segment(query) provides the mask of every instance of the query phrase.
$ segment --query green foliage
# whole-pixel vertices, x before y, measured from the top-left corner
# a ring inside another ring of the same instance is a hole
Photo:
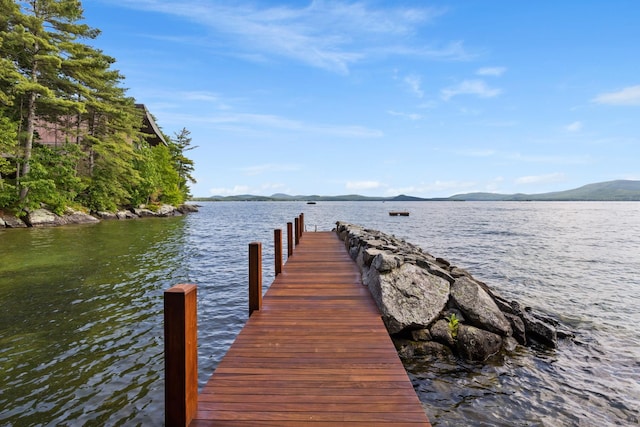
[[[141,141],[142,116],[121,84],[124,78],[119,71],[111,68],[115,59],[80,41],[97,37],[99,31],[79,22],[83,19],[81,4],[79,0],[37,0],[22,2],[0,0],[0,207],[35,208],[45,203],[60,212],[67,206],[80,203],[94,210],[114,210],[132,205],[162,203],[181,204],[189,195],[188,183],[193,181],[193,161],[184,156],[191,142],[188,131],[184,128],[168,146],[150,147]],[[38,144],[37,124],[44,121],[63,131],[68,143],[62,147],[54,148]]]
[[[15,184],[15,180],[9,180],[5,176],[15,173],[17,169],[17,165],[11,161],[17,155],[17,127],[15,123],[8,118],[0,116],[0,208],[8,207],[16,203],[18,197],[17,188]]]
[[[153,147],[153,158],[159,178],[158,199],[157,201],[176,206],[185,201],[185,196],[180,188],[181,179],[177,171],[174,167],[173,160],[167,146],[161,145]]]
[[[84,183],[76,173],[77,166],[82,156],[80,149],[75,144],[66,144],[60,148],[54,148],[46,146],[35,146],[30,172],[21,179],[22,183],[30,189],[28,196],[21,207],[33,209],[40,207],[41,202],[47,205],[58,214],[62,214],[67,206],[73,204],[76,198],[84,188]]]
[[[459,320],[453,312],[447,319],[449,322],[448,326],[452,336],[455,340],[457,337],[459,324]]]
[[[140,175],[133,165],[136,158],[132,145],[115,137],[107,141],[101,141],[93,146],[95,153],[95,163],[85,192],[81,198],[84,205],[96,211],[114,211],[119,207],[130,205],[132,197],[131,189],[138,185],[141,179]]]
[[[172,157],[174,167],[178,173],[179,177],[179,181],[178,185],[180,190],[183,194],[185,199],[190,197],[188,183],[197,183],[193,176],[194,168],[194,161],[186,157],[184,153],[198,147],[190,147],[191,143],[190,132],[185,128],[183,128],[180,133],[176,133],[174,138],[170,140],[168,147]]]

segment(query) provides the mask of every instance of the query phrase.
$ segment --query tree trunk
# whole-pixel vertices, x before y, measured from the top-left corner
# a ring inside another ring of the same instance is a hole
[[[29,96],[28,103],[27,118],[26,137],[23,155],[23,160],[21,176],[24,177],[30,172],[30,160],[32,152],[36,114],[36,100],[37,94],[33,91]],[[24,202],[28,193],[28,187],[27,187],[21,185],[20,192],[20,202]],[[34,65],[34,74],[37,68]]]

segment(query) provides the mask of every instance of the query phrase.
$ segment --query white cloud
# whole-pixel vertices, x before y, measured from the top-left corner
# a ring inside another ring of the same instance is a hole
[[[412,93],[414,93],[418,98],[422,98],[424,94],[421,88],[421,80],[420,76],[416,75],[409,75],[404,78],[404,82],[408,85]]]
[[[211,188],[209,191],[211,195],[218,195],[222,196],[233,195],[246,194],[250,192],[250,187],[245,185],[237,185],[231,188]]]
[[[348,181],[345,186],[347,190],[368,190],[380,188],[383,185],[377,181]]]
[[[448,100],[454,96],[463,95],[475,95],[484,98],[489,98],[497,96],[502,93],[502,89],[491,88],[482,80],[465,80],[458,84],[441,90],[441,95],[444,100]]]
[[[221,126],[231,130],[242,130],[246,128],[254,129],[259,126],[266,128],[299,132],[312,133],[340,137],[367,138],[377,138],[383,136],[383,132],[379,130],[356,125],[328,125],[308,123],[275,115],[266,114],[244,113],[228,113],[230,114],[215,115],[201,120],[216,126]]]
[[[423,117],[422,115],[415,113],[407,113],[399,112],[392,110],[388,110],[387,113],[393,116],[405,118],[414,121],[422,119]]]
[[[579,132],[583,127],[583,123],[580,121],[576,121],[566,126],[565,127],[566,130],[570,132]]]
[[[444,181],[436,180],[435,182],[429,183],[421,183],[420,185],[401,187],[389,188],[385,193],[392,195],[404,194],[407,195],[421,195],[431,197],[435,195],[443,196],[444,195],[448,196],[452,194],[471,191],[476,185],[476,183],[471,181]]]
[[[486,76],[493,76],[498,77],[505,73],[507,68],[503,67],[485,67],[477,70],[476,73],[477,75]]]
[[[214,35],[210,41],[219,52],[221,46],[228,46],[227,54],[242,58],[261,61],[281,57],[333,72],[347,74],[352,65],[366,58],[378,56],[401,55],[424,56],[429,58],[458,60],[470,57],[460,42],[452,42],[439,47],[426,48],[414,41],[421,27],[433,21],[446,12],[445,8],[393,6],[378,7],[368,2],[326,1],[318,0],[299,6],[281,4],[273,6],[258,2],[203,2],[199,0],[154,0],[144,1],[122,0],[119,5],[178,16],[205,27]]]
[[[529,184],[552,183],[561,182],[565,180],[565,174],[561,173],[554,173],[550,174],[541,175],[533,176],[524,176],[516,179],[516,184]]]
[[[617,92],[610,92],[601,94],[597,96],[592,101],[596,103],[610,105],[640,105],[640,85],[627,87]]]

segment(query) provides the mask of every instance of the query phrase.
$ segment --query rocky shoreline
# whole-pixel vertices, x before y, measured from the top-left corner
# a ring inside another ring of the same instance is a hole
[[[100,222],[102,220],[117,220],[134,219],[148,217],[164,217],[179,216],[187,213],[199,211],[197,205],[189,204],[183,204],[177,207],[170,205],[163,204],[154,210],[149,209],[143,206],[135,208],[113,212],[95,212],[87,213],[69,208],[67,208],[63,214],[59,215],[44,207],[28,212],[24,217],[20,218],[12,214],[0,211],[0,228],[53,227],[74,224],[88,224]]]
[[[485,361],[505,351],[512,351],[519,345],[541,344],[553,348],[557,347],[559,339],[572,337],[572,333],[557,320],[502,297],[467,271],[452,265],[446,259],[434,257],[413,244],[381,232],[338,221],[336,231],[349,253],[361,269],[363,284],[368,287],[379,308],[384,322],[401,356],[409,358],[430,355],[448,357],[453,355],[469,361]]]

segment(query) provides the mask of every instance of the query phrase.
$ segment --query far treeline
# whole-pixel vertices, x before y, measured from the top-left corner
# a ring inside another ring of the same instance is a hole
[[[191,147],[190,132],[185,128],[171,138],[161,133],[154,144],[149,142],[148,133],[142,132],[146,109],[138,108],[123,86],[124,76],[113,67],[116,60],[87,43],[99,36],[100,31],[82,23],[83,13],[81,2],[77,0],[44,0],[14,1],[0,0],[0,209],[13,210],[19,214],[46,205],[60,214],[67,207],[106,211],[145,204],[152,206],[162,203],[180,205],[190,196],[188,184],[195,182],[193,177],[194,163],[184,155]],[[54,144],[44,141],[42,135],[48,128],[64,136],[63,140]]]

